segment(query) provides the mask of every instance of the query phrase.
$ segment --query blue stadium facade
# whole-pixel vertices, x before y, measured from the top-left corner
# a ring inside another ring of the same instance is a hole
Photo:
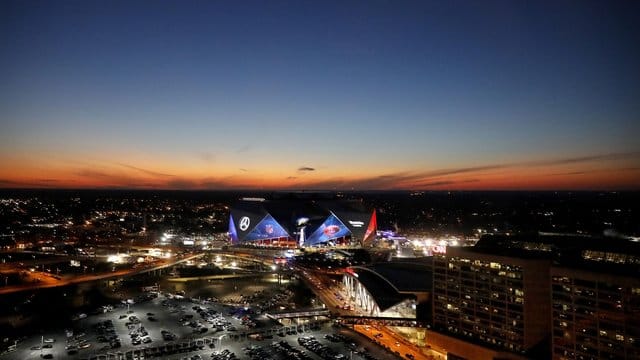
[[[265,246],[292,247],[325,246],[339,245],[362,246],[375,238],[376,232],[376,219],[375,210],[364,207],[360,202],[329,200],[259,200],[239,200],[231,209],[229,225],[229,232],[232,242],[236,244],[251,244]]]

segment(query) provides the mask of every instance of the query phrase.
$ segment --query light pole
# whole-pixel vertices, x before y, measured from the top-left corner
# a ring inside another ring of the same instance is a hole
[[[225,334],[221,335],[220,337],[216,338],[218,342],[218,347],[221,347],[222,339],[227,335]]]

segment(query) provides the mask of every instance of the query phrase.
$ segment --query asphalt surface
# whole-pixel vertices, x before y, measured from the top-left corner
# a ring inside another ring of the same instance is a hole
[[[255,352],[255,346],[260,346],[270,359],[289,359],[288,354],[277,352],[273,342],[286,341],[291,347],[304,352],[313,360],[322,360],[320,356],[298,344],[298,337],[313,336],[319,342],[338,354],[343,354],[346,359],[366,359],[364,352],[370,353],[369,358],[384,360],[397,359],[397,357],[349,329],[337,328],[328,321],[312,328],[309,324],[286,327],[261,315],[250,316],[258,327],[250,328],[243,324],[241,317],[231,315],[237,308],[211,302],[203,303],[196,300],[174,299],[170,300],[162,295],[157,298],[132,305],[116,307],[113,311],[89,316],[75,321],[72,335],[63,329],[52,332],[37,334],[18,344],[16,351],[0,355],[0,359],[39,359],[43,356],[50,356],[54,359],[98,359],[139,358],[134,351],[142,352],[146,348],[157,354],[169,344],[171,349],[180,346],[191,347],[188,351],[154,357],[165,359],[197,359],[196,354],[203,359],[211,359],[214,352],[220,352],[226,349],[235,354],[238,359],[251,359]],[[114,332],[120,341],[121,346],[113,350],[108,343],[99,341],[100,332],[97,326],[111,320]],[[232,327],[218,331],[215,325],[204,320],[194,308],[196,306],[214,311]],[[139,331],[143,326],[152,342],[134,345],[130,333]],[[325,335],[341,333],[347,337],[345,341],[335,342],[325,339]],[[174,341],[165,341],[161,333],[164,329],[176,335]],[[188,322],[200,323],[207,331],[203,333],[190,325],[182,325]],[[70,353],[64,348],[68,345],[86,347]],[[251,334],[259,332],[265,336],[261,341]],[[133,315],[140,321],[135,324],[131,324]],[[39,349],[44,341],[50,342],[43,344],[50,348]],[[186,317],[191,317],[190,321],[181,321]],[[214,348],[210,347],[209,343],[214,343]],[[247,350],[253,346],[254,350]]]

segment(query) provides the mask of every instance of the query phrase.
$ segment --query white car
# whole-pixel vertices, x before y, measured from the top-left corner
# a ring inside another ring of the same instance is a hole
[[[45,340],[44,338],[44,343],[54,343],[55,341],[55,339],[51,338],[46,338]]]

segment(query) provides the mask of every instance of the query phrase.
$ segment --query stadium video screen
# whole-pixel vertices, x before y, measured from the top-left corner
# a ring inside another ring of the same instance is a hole
[[[256,240],[277,238],[284,237],[289,237],[288,232],[270,215],[265,216],[261,221],[245,238],[246,241],[252,241]]]
[[[327,219],[316,231],[314,231],[312,235],[307,238],[306,243],[309,245],[314,245],[323,243],[328,241],[332,239],[338,238],[350,235],[350,231],[337,217],[332,214]]]

